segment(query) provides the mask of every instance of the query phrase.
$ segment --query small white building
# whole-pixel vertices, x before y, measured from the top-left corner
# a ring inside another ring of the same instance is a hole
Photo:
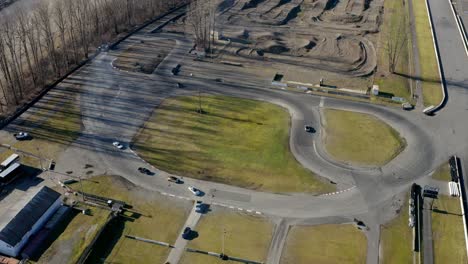
[[[376,96],[379,95],[379,85],[373,85],[372,90],[372,94]]]
[[[20,252],[31,236],[37,232],[57,210],[61,205],[60,193],[57,192],[45,186],[41,188],[27,191],[12,196],[8,195],[2,202],[0,218],[0,254],[2,254],[14,257],[18,256]]]

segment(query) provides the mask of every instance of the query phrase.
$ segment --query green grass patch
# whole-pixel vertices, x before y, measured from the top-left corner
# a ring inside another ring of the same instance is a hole
[[[319,263],[323,264],[334,263],[366,263],[367,240],[364,234],[352,225],[331,225],[307,226],[295,226],[290,229],[281,260],[281,264],[298,264]]]
[[[222,242],[223,232],[225,231],[224,239],[225,241],[225,253],[229,256],[244,258],[252,261],[265,262],[267,257],[269,247],[272,236],[273,224],[263,217],[245,214],[218,207],[212,207],[213,211],[203,216],[195,229],[198,233],[199,237],[190,242],[187,247],[194,249],[222,253]],[[219,263],[219,259],[215,257],[194,253],[185,252],[180,264],[196,264]]]
[[[344,162],[348,162],[365,165],[375,165],[379,166],[385,164],[396,156],[403,150],[406,145],[405,140],[391,127],[376,117],[371,115],[354,112],[331,109],[326,109],[324,112],[325,120],[324,124],[326,133],[325,140],[325,147],[328,153],[337,160]]]
[[[83,188],[85,192],[124,201],[132,206],[131,210],[125,213],[125,218],[114,224],[107,234],[105,239],[97,243],[97,251],[90,254],[90,263],[100,263],[102,258],[111,263],[164,263],[169,253],[169,248],[137,241],[125,238],[125,234],[156,240],[163,241],[173,244],[183,226],[192,206],[192,202],[172,199],[136,186],[121,177],[115,176],[99,176],[83,182]],[[62,244],[67,244],[71,240],[82,241],[86,231],[90,229],[90,225],[74,219],[93,219],[101,221],[106,220],[90,216],[78,215],[73,219],[64,232],[48,251],[57,252],[57,248],[63,248]],[[83,248],[82,243],[78,244],[74,243],[67,248],[79,254]],[[77,183],[70,186],[76,189],[81,189]],[[76,225],[72,221],[78,221]],[[106,215],[110,212],[106,210]]]
[[[381,264],[404,263],[412,263],[413,259],[412,243],[413,239],[412,230],[408,225],[408,206],[409,206],[408,202],[409,196],[406,194],[404,205],[400,209],[398,216],[390,222],[381,227],[381,245],[382,251]]]
[[[451,181],[450,166],[448,162],[444,163],[440,166],[436,170],[432,176],[433,179],[444,181]]]
[[[408,40],[401,51],[397,63],[395,70],[396,74],[389,73],[389,65],[387,48],[388,38],[392,37],[392,32],[398,32],[398,31],[402,22],[405,26],[405,29],[409,27],[409,11],[407,5],[405,5],[403,1],[384,1],[384,21],[381,26],[380,37],[380,41],[378,53],[378,70],[375,78],[375,82],[379,87],[380,91],[386,93],[411,100],[410,81],[405,75],[409,76],[411,74],[410,67],[410,57],[411,37],[409,32],[400,32],[400,34],[407,34]]]
[[[322,182],[311,172],[300,165],[289,150],[289,129],[290,117],[287,111],[282,108],[269,103],[252,100],[221,96],[202,96],[202,107],[205,113],[201,114],[197,113],[198,105],[198,96],[186,96],[167,99],[156,111],[136,138],[135,147],[137,152],[146,160],[157,167],[168,172],[200,179],[214,181],[262,191],[281,192],[312,192],[317,193],[328,192],[334,189],[330,184]]]
[[[443,195],[440,195],[433,205],[432,220],[433,243],[434,257],[434,263],[467,263],[466,248],[465,244],[463,222],[459,198],[455,198]]]
[[[425,0],[413,0],[413,8],[418,46],[421,71],[421,75],[423,94],[423,101],[425,106],[438,105],[442,100],[442,96],[443,96],[440,83],[440,78],[434,47]]]

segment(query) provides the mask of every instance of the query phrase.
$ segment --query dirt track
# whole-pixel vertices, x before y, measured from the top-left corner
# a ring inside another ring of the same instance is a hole
[[[218,5],[217,30],[222,36],[231,40],[232,44],[225,51],[231,54],[247,58],[255,58],[304,67],[354,77],[370,76],[377,66],[376,50],[370,36],[378,34],[383,12],[383,0],[220,0]]]

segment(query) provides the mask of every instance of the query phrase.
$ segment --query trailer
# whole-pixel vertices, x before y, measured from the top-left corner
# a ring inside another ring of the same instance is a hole
[[[8,167],[15,162],[19,160],[19,155],[15,153],[15,154],[10,155],[9,157],[0,164],[0,172],[5,170]]]

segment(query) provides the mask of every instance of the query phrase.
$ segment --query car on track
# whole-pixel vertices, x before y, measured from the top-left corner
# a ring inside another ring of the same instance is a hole
[[[201,196],[202,194],[201,190],[198,189],[192,186],[190,186],[188,187],[189,191],[190,191],[196,196]]]
[[[18,132],[20,133],[15,133],[14,136],[16,139],[17,140],[25,140],[30,138],[30,135],[26,132]]]
[[[125,147],[118,141],[114,141],[113,144],[113,146],[117,147],[118,149],[122,149]]]
[[[195,208],[195,212],[198,213],[202,214],[206,212],[209,208],[209,205],[204,203],[198,203],[198,201]]]
[[[189,238],[192,231],[190,227],[185,227],[183,232],[182,234],[182,238],[187,239]]]
[[[138,170],[140,173],[150,175],[153,173],[148,169],[143,167],[139,167]]]
[[[312,126],[308,125],[304,125],[306,126],[304,127],[306,132],[310,133],[314,133],[315,131],[315,130]]]
[[[170,176],[166,179],[170,182],[179,183],[183,182],[180,180],[180,179],[174,176]]]

